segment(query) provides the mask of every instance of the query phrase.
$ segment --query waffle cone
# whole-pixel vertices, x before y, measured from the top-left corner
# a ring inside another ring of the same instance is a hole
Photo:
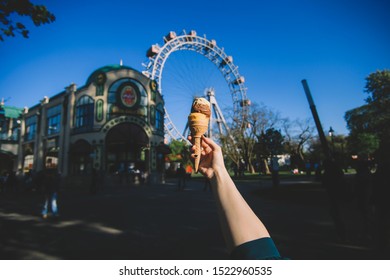
[[[191,113],[188,118],[188,123],[191,133],[192,138],[193,136],[193,143],[195,147],[195,163],[194,161],[195,169],[196,174],[198,171],[200,161],[201,153],[201,136],[207,132],[209,123],[209,118],[205,115],[201,113]]]

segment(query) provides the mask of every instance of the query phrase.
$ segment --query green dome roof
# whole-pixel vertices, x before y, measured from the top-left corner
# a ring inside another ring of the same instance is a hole
[[[1,115],[7,118],[11,118],[16,119],[20,117],[22,113],[23,109],[11,106],[5,106],[1,105],[0,108],[0,115]]]
[[[99,73],[106,73],[112,71],[125,69],[134,71],[139,72],[139,71],[133,68],[127,66],[116,64],[114,65],[109,65],[99,68],[96,70],[88,77],[86,85],[88,85],[94,81],[95,76]]]

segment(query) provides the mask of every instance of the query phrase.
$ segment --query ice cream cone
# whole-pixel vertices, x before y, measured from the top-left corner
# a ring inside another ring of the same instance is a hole
[[[195,148],[195,160],[194,164],[196,173],[198,172],[201,155],[201,139],[202,135],[206,133],[208,129],[209,121],[211,114],[211,107],[210,102],[203,98],[195,98],[192,104],[190,116],[189,114],[188,119],[188,124],[191,132],[192,140],[193,144]]]
[[[191,135],[193,139],[193,143],[195,147],[195,171],[197,174],[198,170],[201,156],[201,136],[207,132],[209,123],[209,119],[205,114],[201,113],[191,113],[188,117],[188,123],[191,133]]]

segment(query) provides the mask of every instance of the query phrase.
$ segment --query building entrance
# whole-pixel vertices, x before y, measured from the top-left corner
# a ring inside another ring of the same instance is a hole
[[[106,161],[107,171],[112,174],[114,173],[121,174],[128,174],[148,172],[149,168],[149,150],[147,149],[149,145],[149,139],[143,128],[133,123],[121,123],[112,128],[106,135]]]

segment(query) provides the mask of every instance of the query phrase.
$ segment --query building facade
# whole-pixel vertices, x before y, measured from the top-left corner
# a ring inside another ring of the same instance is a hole
[[[164,154],[169,152],[164,144],[164,101],[158,90],[156,82],[146,77],[138,71],[129,67],[120,65],[110,65],[96,70],[89,77],[85,85],[79,88],[74,84],[69,85],[64,91],[50,98],[44,97],[39,104],[23,111],[19,127],[20,135],[15,169],[20,173],[25,173],[31,170],[36,172],[46,168],[56,168],[64,176],[86,174],[90,174],[93,169],[110,174],[137,170],[149,175],[152,181],[158,181],[164,169]]]
[[[5,106],[3,100],[0,104],[0,177],[11,171],[15,171],[17,164],[17,160],[20,131],[21,120],[22,112],[24,110],[15,107]]]

